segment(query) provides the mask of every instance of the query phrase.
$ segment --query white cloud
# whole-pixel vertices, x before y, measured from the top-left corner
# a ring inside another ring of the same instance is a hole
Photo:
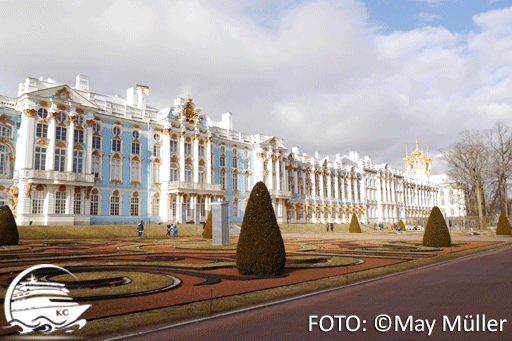
[[[0,53],[0,94],[14,96],[19,82],[28,77],[50,76],[58,81],[74,85],[74,75],[81,73],[89,75],[92,90],[109,94],[122,93],[136,82],[150,85],[149,103],[161,107],[170,106],[175,97],[190,95],[203,113],[218,121],[222,112],[232,111],[235,129],[249,133],[260,133],[284,138],[288,147],[301,146],[301,152],[311,153],[318,149],[322,155],[346,154],[349,149],[371,155],[374,162],[386,162],[401,168],[406,144],[412,147],[416,136],[421,144],[428,145],[432,154],[449,143],[460,129],[481,129],[494,124],[494,119],[509,117],[512,104],[512,7],[473,16],[478,32],[461,35],[442,27],[428,27],[382,34],[370,27],[364,4],[358,1],[315,0],[297,3],[287,0],[276,2],[182,0],[168,3],[136,2],[116,2],[112,4],[98,1],[33,3],[28,4],[3,0],[4,10],[0,12],[0,29],[9,52]]]
[[[415,18],[423,22],[426,21],[432,21],[437,19],[441,19],[441,16],[433,13],[431,13],[422,12]]]

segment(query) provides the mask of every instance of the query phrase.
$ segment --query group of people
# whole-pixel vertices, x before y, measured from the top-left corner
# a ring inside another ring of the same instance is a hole
[[[168,224],[167,227],[167,232],[166,236],[169,236],[169,238],[172,231],[173,233],[173,238],[179,237],[178,236],[178,230],[176,224],[173,224],[171,228],[171,224]]]
[[[327,223],[326,226],[326,231],[329,232],[329,227],[331,230],[331,232],[333,232],[334,224],[332,223]]]
[[[167,234],[165,235],[170,237],[171,231],[173,234],[173,236],[174,238],[178,237],[178,229],[176,225],[177,224],[168,224],[167,227]],[[141,238],[146,238],[144,237],[143,237],[144,225],[142,219],[138,225],[138,237]]]

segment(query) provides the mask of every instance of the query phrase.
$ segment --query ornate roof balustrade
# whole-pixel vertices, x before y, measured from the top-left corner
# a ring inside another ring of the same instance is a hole
[[[16,105],[16,99],[4,96],[0,96],[0,106],[12,108],[14,109]]]
[[[188,189],[197,190],[214,191],[225,192],[220,184],[197,183],[194,182],[173,181],[169,183],[169,189]]]
[[[19,171],[14,171],[14,178],[33,179],[38,179],[58,181],[84,182],[88,182],[94,184],[94,174],[80,174],[69,172],[50,171],[42,170],[23,170]]]

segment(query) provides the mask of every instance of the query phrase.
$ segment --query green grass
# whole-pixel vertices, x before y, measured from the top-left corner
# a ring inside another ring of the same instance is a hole
[[[18,230],[21,240],[76,239],[103,238],[111,239],[120,238],[138,238],[137,224],[129,225],[81,225],[67,226],[63,225],[49,226],[18,226]],[[202,224],[177,224],[179,236],[197,236],[201,238],[202,230]],[[144,236],[150,238],[163,238],[166,234],[166,224],[153,224],[144,226]]]

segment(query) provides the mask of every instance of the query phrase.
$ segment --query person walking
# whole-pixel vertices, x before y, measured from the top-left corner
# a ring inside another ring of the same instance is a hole
[[[167,230],[166,237],[170,237],[171,230],[171,226],[169,223],[167,226]]]
[[[331,232],[333,232],[334,223],[333,225],[332,221],[330,224]]]
[[[326,232],[329,232],[329,223],[327,223],[326,226]]]
[[[173,227],[173,238],[177,238],[178,236],[178,230],[176,224],[174,224]]]
[[[143,223],[143,222],[142,219],[138,225],[138,237],[141,238],[142,238],[144,228]]]

